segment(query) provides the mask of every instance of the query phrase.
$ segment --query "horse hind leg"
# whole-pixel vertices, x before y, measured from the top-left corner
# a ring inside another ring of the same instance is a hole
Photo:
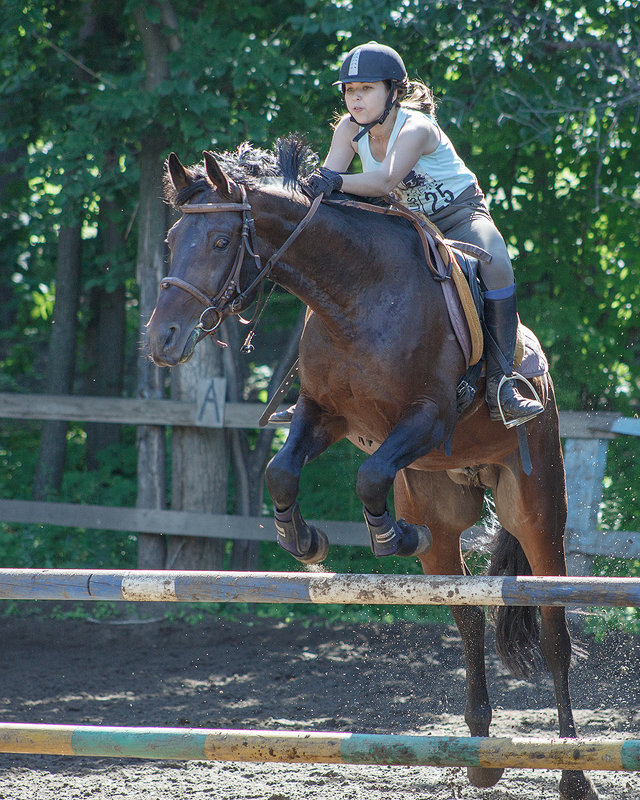
[[[429,552],[419,556],[425,574],[440,575],[468,574],[460,548],[460,533],[477,521],[482,511],[484,489],[452,482],[446,473],[429,473],[403,469],[396,478],[394,485],[395,511],[416,524],[426,523],[432,531],[433,543]],[[464,716],[472,736],[488,736],[492,715],[486,680],[485,657],[485,616],[483,608],[472,606],[451,606],[451,611],[462,640],[466,671],[465,709]],[[468,767],[467,773],[470,783],[480,788],[489,788],[500,780],[504,770],[497,768]]]
[[[572,650],[564,607],[541,607],[541,631],[540,644],[546,662],[553,677],[559,721],[559,732],[561,737],[578,738],[573,715],[569,685],[569,672]],[[590,779],[580,770],[563,770],[559,786],[560,800],[597,800],[598,794]]]
[[[566,506],[563,477],[548,468],[546,472],[516,479],[517,470],[504,471],[495,491],[496,510],[499,518],[519,533],[517,538],[502,527],[498,534],[498,555],[494,554],[489,573],[507,575],[523,574],[546,575],[566,575],[563,541]],[[559,723],[559,735],[564,738],[577,738],[569,687],[569,671],[572,649],[564,607],[541,607],[539,628],[537,621],[537,609],[532,607],[508,607],[500,609],[496,633],[498,649],[507,667],[518,676],[530,679],[540,665],[549,669],[553,679]],[[598,795],[591,781],[582,770],[563,770],[559,786],[561,800],[597,800]],[[525,509],[536,509],[535,515],[525,513]],[[561,456],[555,463],[561,465]],[[546,447],[547,456],[552,450]]]

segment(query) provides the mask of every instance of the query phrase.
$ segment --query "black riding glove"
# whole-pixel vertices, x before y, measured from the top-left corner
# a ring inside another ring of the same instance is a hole
[[[333,192],[342,190],[343,178],[339,173],[324,167],[320,167],[318,171],[314,173],[307,179],[302,187],[303,192],[312,199],[322,194],[328,196]]]

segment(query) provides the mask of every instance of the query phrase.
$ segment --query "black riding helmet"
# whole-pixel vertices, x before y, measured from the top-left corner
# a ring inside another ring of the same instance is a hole
[[[407,72],[401,56],[391,47],[372,41],[352,49],[344,59],[340,69],[339,78],[333,85],[342,85],[344,90],[344,84],[353,82],[370,83],[381,81],[389,81],[391,85],[383,113],[379,119],[364,126],[362,130],[354,137],[353,141],[357,141],[375,125],[383,123],[387,117],[393,106],[396,86],[407,79]]]

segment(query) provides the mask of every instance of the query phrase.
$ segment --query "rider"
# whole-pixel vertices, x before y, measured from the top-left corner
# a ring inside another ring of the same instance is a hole
[[[323,166],[307,180],[305,191],[312,196],[340,191],[366,197],[393,195],[412,210],[423,213],[450,239],[478,245],[492,256],[491,262],[480,263],[480,275],[484,284],[484,312],[486,328],[504,357],[503,363],[492,347],[487,347],[486,396],[492,420],[501,420],[500,405],[508,426],[523,424],[544,410],[540,402],[522,396],[518,390],[515,377],[499,383],[512,373],[517,331],[517,313],[514,273],[505,243],[490,214],[476,177],[457,154],[450,140],[437,123],[433,93],[421,82],[409,83],[405,66],[399,54],[390,47],[372,41],[351,50],[344,59],[335,85],[340,85],[347,110],[335,127],[329,152]],[[356,153],[360,157],[362,173],[346,173]],[[271,422],[289,422],[292,409],[271,416]]]

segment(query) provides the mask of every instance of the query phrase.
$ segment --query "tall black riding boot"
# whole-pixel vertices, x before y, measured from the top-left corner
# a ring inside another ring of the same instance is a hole
[[[503,421],[507,427],[521,425],[544,411],[543,407],[539,401],[522,396],[518,390],[516,374],[513,374],[513,369],[518,321],[515,290],[511,296],[499,299],[484,298],[485,323],[488,331],[504,357],[503,364],[491,341],[487,342],[486,351],[486,399],[489,406],[491,419],[495,421]]]

